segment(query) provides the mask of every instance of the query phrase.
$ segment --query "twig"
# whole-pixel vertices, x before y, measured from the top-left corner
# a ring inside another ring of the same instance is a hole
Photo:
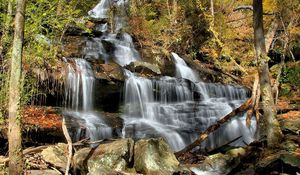
[[[65,175],[68,175],[69,173],[70,166],[72,158],[72,141],[67,129],[65,122],[65,118],[63,118],[62,125],[62,127],[63,133],[67,141],[68,145],[68,149],[69,153],[68,157],[67,164],[65,172]]]
[[[28,154],[40,152],[44,149],[45,149],[51,145],[49,145],[47,146],[32,147],[31,147],[24,150],[23,151],[23,156]],[[0,164],[4,164],[9,161],[9,158],[4,158],[6,159],[1,160]]]

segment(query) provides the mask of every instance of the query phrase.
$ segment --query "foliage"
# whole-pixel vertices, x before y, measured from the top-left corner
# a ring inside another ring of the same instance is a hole
[[[23,78],[22,103],[23,105],[28,103],[33,95],[38,93],[37,90],[37,83],[38,79],[30,73],[35,68],[42,68],[40,69],[50,68],[54,69],[58,66],[57,62],[60,51],[62,47],[62,39],[67,29],[71,27],[75,27],[87,30],[85,26],[85,19],[81,17],[87,14],[85,13],[98,1],[94,0],[81,1],[77,0],[72,0],[68,1],[64,0],[28,0],[26,6],[25,21],[23,63]],[[1,66],[0,71],[0,110],[2,115],[6,117],[7,95],[8,89],[7,84],[9,64],[10,54],[10,43],[5,44],[4,40],[1,40],[1,45],[7,52],[2,53],[0,62]],[[2,32],[6,18],[7,12],[7,5],[10,0],[2,0],[0,4],[0,38],[3,39]],[[6,37],[9,42],[13,40],[12,32],[9,32]],[[11,31],[12,31],[13,25],[9,25]]]
[[[300,88],[300,63],[299,61],[295,63],[289,63],[284,69],[282,75],[280,79],[281,86],[280,95],[283,96],[294,96],[295,94],[294,92],[298,93],[297,92]]]

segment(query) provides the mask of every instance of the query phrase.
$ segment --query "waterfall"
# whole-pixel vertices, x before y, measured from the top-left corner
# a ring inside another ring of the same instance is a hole
[[[172,52],[171,54],[174,60],[176,67],[176,77],[180,78],[184,78],[189,80],[193,82],[199,82],[200,79],[196,72],[189,67],[188,66],[183,59],[178,56],[177,54]]]
[[[108,138],[112,137],[112,130],[106,123],[102,118],[102,116],[98,114],[93,111],[93,92],[94,88],[95,80],[92,69],[90,65],[86,60],[78,58],[73,58],[71,62],[67,64],[66,79],[65,86],[66,108],[63,112],[63,114],[66,119],[67,125],[74,126],[79,125],[77,132],[73,133],[72,134],[74,140],[79,140],[81,137],[81,133],[85,132],[85,137],[90,139],[94,141],[99,139]],[[81,129],[84,126],[85,131]]]
[[[173,149],[175,151],[181,150],[196,139],[200,133],[243,103],[250,95],[248,91],[243,88],[238,86],[226,85],[202,82],[197,73],[187,65],[183,59],[176,53],[171,53],[173,59],[176,67],[176,77],[170,77],[166,76],[151,79],[139,76],[129,71],[124,69],[124,73],[126,77],[124,88],[124,102],[122,107],[123,111],[122,117],[123,121],[122,137],[142,138],[157,137],[164,137]],[[114,62],[123,67],[132,62],[140,59],[139,53],[134,47],[133,41],[130,35],[122,31],[125,22],[124,18],[128,0],[101,0],[95,8],[88,13],[91,17],[98,20],[96,28],[101,35],[96,37],[87,39],[84,51],[84,59],[73,59],[73,64],[69,62],[66,77],[66,97],[67,109],[64,113],[71,123],[75,121],[78,128],[86,128],[86,136],[94,140],[112,137],[112,130],[106,123],[102,115],[96,113],[93,104],[95,77],[87,60],[94,60],[101,59],[106,63]],[[201,146],[208,148],[214,148],[242,136],[239,140],[235,141],[232,145],[241,145],[253,141],[255,127],[247,128],[245,122],[245,114],[240,114],[211,135]],[[109,29],[107,19],[110,18],[108,11],[113,5],[116,9],[121,12],[114,15],[116,30]],[[75,134],[79,138],[82,133],[80,130]]]
[[[179,77],[184,79],[179,79],[171,77],[162,77],[159,79],[149,79],[136,76],[135,74],[125,70],[127,78],[125,83],[124,92],[125,99],[124,104],[124,120],[123,137],[143,138],[160,136],[164,137],[175,151],[181,150],[187,145],[191,143],[197,138],[199,133],[214,123],[221,118],[225,116],[244,102],[249,95],[248,91],[241,87],[201,82],[197,82],[199,79],[193,70],[188,67],[184,61],[178,55],[173,53],[176,63],[181,66],[176,65],[177,71],[181,73]],[[210,135],[207,141],[202,144],[207,148],[213,148],[221,145],[242,136],[241,139],[233,143],[233,145],[242,145],[253,141],[255,127],[248,129],[245,122],[245,114],[241,114],[218,130]],[[191,70],[185,73],[184,70]],[[187,77],[183,76],[190,75]]]
[[[107,63],[114,62],[122,66],[129,64],[132,62],[140,59],[139,53],[134,47],[133,41],[131,36],[127,33],[122,31],[122,30],[126,24],[124,18],[126,15],[126,9],[128,5],[128,0],[101,0],[89,13],[90,16],[98,20],[104,20],[104,22],[96,23],[96,30],[103,33],[101,36],[90,39],[87,40],[87,45],[84,49],[84,54],[86,59],[101,59]],[[111,7],[115,7],[119,13],[114,14],[114,19],[115,29],[110,29],[109,33],[109,26],[106,20],[109,18],[108,12]]]

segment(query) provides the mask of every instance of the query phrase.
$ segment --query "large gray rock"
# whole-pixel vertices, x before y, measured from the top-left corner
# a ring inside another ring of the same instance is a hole
[[[159,66],[155,65],[157,64],[153,64],[146,62],[138,61],[134,61],[136,62],[133,62],[126,66],[126,68],[133,72],[142,73],[140,74],[147,75],[160,75],[161,73]]]
[[[133,152],[134,142],[131,138],[127,139],[122,139],[115,141],[107,143],[101,144],[95,149],[87,148],[82,149],[75,153],[74,158],[74,163],[75,167],[83,173],[90,175],[107,175],[116,174],[122,172],[126,170],[127,166],[132,160],[133,156]]]
[[[68,145],[63,143],[58,143],[58,144],[54,146],[50,146],[42,151],[41,154],[44,160],[48,163],[60,169],[61,170],[65,170],[67,164],[68,150]]]
[[[238,149],[234,149],[230,150],[225,154],[218,153],[207,157],[204,161],[204,162],[198,165],[195,165],[190,168],[195,174],[200,175],[204,174],[209,175],[225,175],[231,172],[234,168],[238,166],[240,162],[240,156],[242,156],[246,154],[246,153],[245,149],[241,148],[236,148]]]
[[[135,144],[134,153],[134,166],[137,172],[139,172],[143,174],[167,175],[172,174],[178,170],[179,163],[169,146],[163,138],[159,138],[155,139],[140,140]]]

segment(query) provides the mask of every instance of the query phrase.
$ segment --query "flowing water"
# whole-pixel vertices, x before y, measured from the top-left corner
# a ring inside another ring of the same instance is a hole
[[[78,140],[82,138],[82,135],[87,138],[89,138],[93,141],[105,138],[109,138],[112,137],[112,130],[103,120],[101,115],[93,111],[93,98],[94,82],[95,80],[92,69],[90,65],[86,60],[77,58],[73,58],[70,63],[67,64],[67,69],[65,86],[66,108],[63,112],[63,114],[67,120],[66,121],[67,125],[72,126],[77,126],[77,131],[72,134],[73,140]]]
[[[139,54],[135,48],[133,43],[132,38],[128,33],[120,31],[126,24],[124,17],[126,16],[126,9],[128,5],[128,0],[102,0],[96,7],[88,12],[90,16],[96,19],[105,22],[96,23],[96,29],[103,34],[99,37],[92,38],[87,40],[87,45],[84,50],[84,54],[86,59],[102,59],[107,63],[114,62],[122,66],[129,64],[134,61],[139,60],[140,58]],[[115,7],[118,12],[114,15],[114,27],[111,27],[106,20],[109,18],[108,12],[111,7]]]
[[[201,82],[195,83],[188,80],[169,77],[163,77],[157,80],[152,78],[152,80],[136,76],[132,73],[127,71],[127,77],[125,87],[125,109],[123,117],[125,122],[123,132],[123,136],[127,137],[140,138],[155,137],[160,136],[164,137],[175,151],[181,150],[196,139],[199,133],[229,113],[243,103],[249,94],[244,88],[227,85],[214,84]],[[241,115],[234,119],[216,132],[213,133],[203,145],[208,149],[216,147],[242,136],[242,138],[234,143],[234,145],[239,145],[253,141],[253,137],[255,128],[248,129],[245,124],[245,116]]]
[[[208,127],[240,105],[249,97],[249,92],[243,88],[238,86],[225,85],[202,82],[200,78],[196,72],[190,68],[180,56],[175,53],[171,53],[176,66],[176,77],[163,77],[155,79],[151,79],[140,77],[129,71],[124,69],[126,80],[124,86],[124,103],[122,109],[124,109],[122,116],[124,123],[121,137],[143,138],[163,136],[174,150],[178,151],[195,140],[200,132],[204,130]],[[86,136],[93,140],[112,137],[111,129],[104,121],[100,115],[96,113],[93,106],[94,84],[95,79],[90,65],[85,59],[101,59],[106,63],[114,62],[123,66],[140,59],[139,55],[134,46],[131,36],[121,30],[125,23],[124,16],[114,15],[116,30],[109,30],[109,24],[103,20],[109,18],[108,12],[110,7],[114,6],[120,9],[123,15],[125,14],[127,2],[126,0],[102,0],[94,9],[89,12],[90,16],[103,22],[99,23],[97,29],[102,32],[101,36],[93,38],[87,40],[87,45],[84,51],[84,59],[73,59],[73,63],[68,63],[68,68],[66,82],[66,100],[68,108],[65,112],[65,116],[69,117],[70,121],[75,121],[79,128],[83,127],[87,129]],[[252,142],[255,128],[247,128],[245,124],[245,114],[241,114],[224,126],[209,136],[208,140],[201,145],[209,149],[218,146],[235,139],[241,136],[241,138],[232,144],[237,145]],[[78,139],[83,131],[75,133]]]

